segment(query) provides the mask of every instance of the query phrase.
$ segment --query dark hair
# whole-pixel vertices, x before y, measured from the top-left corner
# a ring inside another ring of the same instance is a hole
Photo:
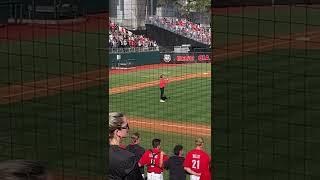
[[[183,148],[183,146],[181,145],[176,145],[174,148],[174,153],[175,155],[179,155],[179,153]]]
[[[132,141],[132,142],[136,143],[136,141],[140,138],[140,134],[138,132],[134,132],[136,133],[133,133],[131,137]]]
[[[9,161],[0,162],[0,179],[3,180],[47,180],[49,174],[47,169],[44,164],[41,163],[37,161],[21,160],[7,160]]]
[[[156,138],[157,139],[153,139],[152,142],[152,147],[155,148],[159,146],[161,142],[161,140]]]
[[[131,138],[137,139],[140,138],[140,134],[137,132],[136,132],[132,134]]]
[[[160,78],[163,78],[163,74],[162,75],[161,73]]]

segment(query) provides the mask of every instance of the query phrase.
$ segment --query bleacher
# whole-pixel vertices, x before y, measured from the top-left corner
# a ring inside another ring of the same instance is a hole
[[[157,43],[149,38],[148,38],[143,35],[137,35],[135,34],[131,31],[125,28],[118,25],[109,19],[109,24],[108,22],[109,30],[109,36],[108,40],[109,46],[109,52],[120,52],[129,52],[150,51],[155,51],[159,50]]]
[[[211,45],[211,28],[207,28],[200,25],[192,22],[185,19],[181,19],[169,17],[165,17],[153,16],[149,18],[149,23],[165,29],[191,39],[199,42],[204,44]]]

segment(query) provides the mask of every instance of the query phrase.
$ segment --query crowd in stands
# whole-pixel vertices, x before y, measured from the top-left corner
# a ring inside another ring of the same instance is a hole
[[[130,48],[139,47],[157,47],[157,43],[154,41],[142,35],[136,35],[134,34],[129,30],[125,28],[120,26],[113,22],[109,19],[109,47],[112,48],[127,48],[132,47]]]
[[[154,16],[149,19],[152,23],[170,30],[177,33],[193,39],[201,42],[205,44],[211,45],[211,28],[207,29],[198,24],[192,22],[185,19],[181,19],[169,17],[164,17]]]

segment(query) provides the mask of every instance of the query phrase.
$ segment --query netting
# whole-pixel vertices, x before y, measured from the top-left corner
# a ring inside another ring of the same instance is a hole
[[[211,42],[210,21],[206,17],[210,17],[209,7],[205,12],[201,22],[196,22],[190,17],[185,16],[177,11],[175,4],[171,3],[165,4],[160,4],[155,1],[123,1],[110,1],[109,33],[109,81],[109,112],[125,112],[130,128],[128,137],[121,141],[123,145],[128,147],[132,142],[131,136],[136,132],[140,133],[140,144],[145,150],[152,149],[152,140],[158,137],[161,141],[161,149],[170,157],[174,155],[173,150],[178,143],[183,146],[183,156],[196,147],[195,142],[196,137],[203,137],[205,142],[204,149],[210,156],[211,152],[211,51],[210,46]],[[164,88],[164,93],[161,98],[160,75],[169,80]],[[164,179],[169,179],[170,168],[163,171]],[[147,177],[152,171],[145,164],[144,173]]]
[[[58,10],[50,4],[41,4],[45,1],[10,1],[6,3],[0,3],[1,14],[0,41],[0,114],[2,121],[0,128],[0,162],[11,159],[35,160],[44,162],[56,179],[101,179],[105,175],[106,161],[106,132],[105,124],[107,109],[107,96],[105,92],[105,84],[107,80],[106,55],[107,13],[76,15],[70,6],[78,6],[70,1],[59,1],[59,5],[63,10]],[[27,13],[30,11],[38,11],[35,13]],[[69,3],[69,7],[64,3]]]
[[[213,74],[213,103],[214,109],[213,116],[214,172],[214,179],[299,179],[319,179],[319,173],[315,170],[319,163],[316,153],[319,135],[318,128],[319,100],[318,95],[319,87],[317,82],[319,78],[318,68],[319,48],[319,6],[302,4],[298,5],[275,5],[264,4],[261,0],[260,5],[214,8],[214,41],[215,39]]]

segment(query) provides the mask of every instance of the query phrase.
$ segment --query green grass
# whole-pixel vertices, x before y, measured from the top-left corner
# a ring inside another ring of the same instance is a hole
[[[318,120],[320,107],[319,85],[320,75],[319,71],[320,65],[319,59],[320,55],[317,50],[299,50],[291,49],[291,55],[289,50],[276,50],[258,55],[252,55],[235,59],[231,59],[216,63],[213,70],[214,77],[213,106],[214,110],[213,123],[215,127],[214,134],[214,158],[217,170],[215,174],[216,178],[228,177],[235,180],[241,177],[248,180],[253,179],[303,179],[303,173],[312,172],[313,178],[319,177],[320,173],[316,169],[320,163],[316,149],[320,147],[319,141],[320,135],[318,129],[320,125]]]
[[[158,86],[154,86],[124,93],[109,96],[109,111],[118,111],[125,112],[129,116],[133,116],[157,119],[164,119],[170,121],[185,122],[189,122],[201,124],[210,124],[211,116],[211,78],[195,78],[186,80],[169,83],[165,90],[166,95],[172,97],[165,103],[159,103],[160,95],[160,91]]]
[[[195,147],[194,142],[195,137],[172,133],[162,133],[151,131],[147,131],[143,129],[136,129],[132,128],[131,130],[130,128],[130,133],[137,132],[139,132],[141,136],[141,146],[145,148],[146,150],[151,148],[152,146],[151,145],[152,139],[156,138],[160,138],[161,140],[161,146],[164,152],[170,156],[173,154],[173,149],[176,144],[181,144],[184,148],[184,155],[185,157],[186,153]],[[207,137],[204,137],[205,142],[205,146],[204,150],[209,154],[211,154],[211,138]],[[169,179],[168,174],[170,173],[166,170],[164,174],[164,179]],[[128,145],[127,144],[131,143],[130,138],[127,138],[124,143],[124,144]],[[145,170],[146,172],[146,167]]]
[[[215,38],[216,46],[219,47],[236,42],[238,42],[242,40],[246,41],[251,40],[255,40],[258,38],[273,38],[274,36],[285,35],[291,32],[293,33],[298,32],[303,32],[307,29],[317,28],[320,24],[318,20],[320,13],[318,9],[307,8],[303,7],[283,7],[271,7],[267,9],[263,8],[245,8],[239,12],[235,13],[231,13],[222,15],[215,15],[213,19],[215,28]]]
[[[0,86],[6,86],[9,82],[14,83],[45,79],[68,74],[72,74],[92,70],[98,69],[105,66],[105,59],[106,53],[98,48],[102,48],[105,47],[105,33],[102,32],[98,33],[86,32],[88,33],[73,32],[75,33],[66,33],[58,36],[51,37],[47,39],[41,38],[43,39],[36,38],[32,41],[14,41],[0,42],[0,72],[2,75],[0,78]]]
[[[59,95],[37,98],[32,100],[5,105],[0,105],[0,113],[3,120],[0,130],[0,145],[2,152],[0,156],[0,160],[11,159],[35,159],[44,161],[48,163],[50,167],[58,171],[64,169],[64,174],[75,174],[87,176],[98,175],[103,175],[105,166],[105,152],[106,138],[104,122],[107,104],[105,95],[102,87],[95,87],[76,92],[66,92]],[[195,113],[196,111],[190,109],[198,110],[197,119],[186,119],[195,123],[207,123],[210,118],[209,106],[210,78],[202,79],[198,78],[177,83],[169,84],[174,88],[185,88],[177,92],[177,98],[181,97],[185,90],[191,90],[187,95],[191,100],[186,101],[179,105],[178,103],[184,101],[177,99],[167,103],[168,107],[164,107],[164,111],[168,111],[169,107],[176,101],[176,106],[181,106],[175,111],[170,111],[169,114],[180,116],[187,115],[191,112]],[[156,137],[161,138],[163,142],[163,149],[170,155],[176,142],[182,144],[185,148],[185,152],[193,148],[194,137],[171,133],[162,133],[132,128],[130,132],[139,131],[142,135],[142,146],[149,148],[152,139]],[[210,140],[206,137],[206,151],[210,153]],[[130,102],[126,102],[125,99],[117,99],[127,107],[131,106]],[[160,104],[158,98],[155,98],[157,107]],[[200,93],[192,95],[192,91],[200,91]],[[196,101],[192,100],[195,96],[201,97]],[[137,109],[136,115],[140,115],[137,113],[143,109]],[[156,108],[152,108],[155,114],[157,112]],[[139,99],[139,95],[131,97]],[[151,107],[153,104],[143,103]],[[156,93],[158,97],[158,88],[156,88]],[[132,113],[124,111],[130,116]],[[109,102],[112,107],[114,102]],[[127,145],[129,137],[125,142]],[[124,109],[114,109],[119,111]],[[184,114],[181,109],[185,109]],[[165,177],[169,177],[166,172]],[[201,114],[202,111],[207,114]],[[187,85],[191,87],[184,87]],[[203,96],[207,98],[200,98]]]
[[[109,87],[116,87],[133,84],[147,82],[154,81],[159,79],[160,74],[164,74],[169,78],[170,78],[187,74],[206,72],[210,71],[211,69],[211,64],[203,63],[199,63],[197,64],[189,64],[181,66],[165,67],[157,69],[151,69],[141,70],[124,74],[114,74],[110,76],[109,81]]]
[[[34,159],[48,162],[49,166],[58,171],[62,169],[65,174],[75,174],[87,176],[94,175],[104,175],[106,162],[105,158],[106,138],[106,127],[104,126],[106,116],[107,98],[103,87],[95,87],[89,89],[76,92],[68,92],[53,96],[34,99],[31,101],[26,101],[0,106],[0,116],[2,120],[0,128],[0,147],[1,149],[0,160],[11,159]]]

